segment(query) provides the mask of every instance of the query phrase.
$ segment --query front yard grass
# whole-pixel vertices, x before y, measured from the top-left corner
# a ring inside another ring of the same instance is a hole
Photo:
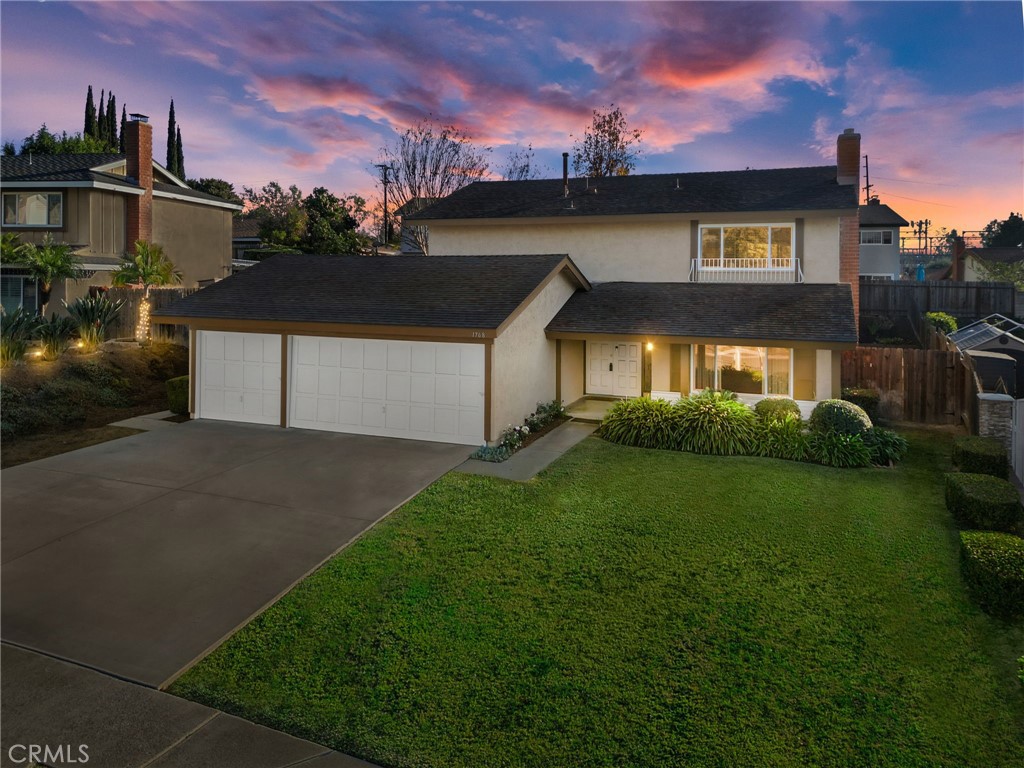
[[[172,692],[388,766],[1016,766],[1024,764],[1024,702],[1014,660],[1024,653],[1024,627],[992,621],[969,603],[959,576],[957,537],[941,495],[951,436],[939,431],[909,432],[911,455],[898,469],[839,470],[767,459],[713,457],[625,448],[590,438],[530,485],[450,472],[331,561],[176,682]]]

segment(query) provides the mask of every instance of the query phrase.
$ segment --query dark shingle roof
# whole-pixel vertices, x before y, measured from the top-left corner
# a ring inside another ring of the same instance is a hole
[[[259,239],[260,223],[257,219],[251,218],[244,218],[235,216],[232,222],[233,230],[232,235],[233,239],[248,238],[254,238]]]
[[[465,328],[497,328],[567,256],[559,255],[493,256],[326,256],[282,253],[179,300],[153,315],[271,321]]]
[[[881,203],[876,200],[866,205],[861,205],[859,209],[860,227],[882,226],[897,227],[909,226],[909,223],[887,205]]]
[[[594,285],[591,291],[575,293],[546,328],[550,332],[680,336],[705,338],[766,339],[844,343],[857,343],[851,287],[845,284],[749,284],[612,282]]]
[[[1002,246],[998,247],[986,247],[970,248],[965,251],[965,255],[970,255],[981,260],[996,263],[1016,263],[1024,260],[1024,248],[1011,246]]]
[[[837,185],[835,166],[784,169],[642,175],[570,180],[570,197],[564,197],[562,179],[518,181],[474,182],[406,220],[429,220],[473,218],[574,217],[593,215],[626,215],[630,214],[742,212],[851,209],[857,206],[857,185]]]
[[[29,155],[7,156],[0,158],[0,173],[4,181],[41,179],[45,180],[51,176],[61,176],[65,174],[87,171],[94,168],[124,159],[125,155],[114,153],[87,153],[83,154]]]

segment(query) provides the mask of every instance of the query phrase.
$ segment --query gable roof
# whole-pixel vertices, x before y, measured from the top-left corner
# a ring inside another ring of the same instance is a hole
[[[860,227],[885,226],[897,227],[910,226],[907,221],[887,205],[880,203],[877,199],[873,199],[870,203],[859,207]]]
[[[1003,246],[999,247],[985,247],[969,248],[965,250],[965,256],[973,256],[979,260],[997,263],[1016,263],[1024,260],[1024,248],[1011,246]]]
[[[857,343],[857,336],[851,287],[847,284],[800,284],[664,283],[611,282],[595,285],[590,292],[578,292],[571,297],[545,329],[553,335],[583,333],[734,339],[744,339],[844,343]]]
[[[490,256],[332,256],[281,253],[154,312],[154,317],[209,318],[258,321],[496,329],[555,272],[567,269],[584,290],[590,286],[566,255]]]
[[[440,200],[423,211],[406,217],[407,221],[460,219],[553,217],[564,218],[597,215],[609,215],[857,209],[857,185],[838,185],[836,178],[837,170],[835,165],[784,169],[637,175],[569,180],[570,195],[565,197],[562,179],[475,182]]]

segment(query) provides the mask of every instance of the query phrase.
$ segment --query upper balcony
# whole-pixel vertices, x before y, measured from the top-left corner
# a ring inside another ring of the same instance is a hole
[[[795,257],[781,258],[730,258],[726,257],[712,260],[694,260],[691,264],[689,280],[693,282],[738,283],[802,283],[804,278],[799,259]]]

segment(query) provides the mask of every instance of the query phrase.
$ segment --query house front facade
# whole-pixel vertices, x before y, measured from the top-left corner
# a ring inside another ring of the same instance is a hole
[[[139,238],[161,245],[166,255],[183,274],[183,286],[198,287],[230,275],[232,216],[241,207],[193,189],[152,160],[152,128],[144,116],[136,115],[126,126],[126,154],[19,155],[0,159],[0,190],[3,202],[2,232],[15,232],[24,243],[39,244],[49,235],[55,242],[70,244],[86,276],[80,281],[53,286],[51,309],[86,294],[90,286],[109,286],[112,273]],[[5,312],[23,306],[38,310],[37,288],[25,271],[11,264],[0,268],[0,284]]]
[[[161,311],[160,322],[189,323],[193,334],[193,412],[198,416],[473,444],[496,441],[505,426],[520,423],[539,403],[559,399],[568,404],[585,397],[677,397],[710,388],[732,390],[748,402],[779,395],[795,398],[807,412],[816,401],[839,395],[841,351],[856,344],[859,136],[850,130],[838,138],[838,165],[791,169],[651,175],[597,179],[477,182],[407,218],[428,232],[429,255],[377,257],[276,256]]]
[[[861,275],[886,279],[900,279],[902,275],[902,267],[900,261],[900,228],[910,224],[887,205],[881,203],[878,198],[873,198],[865,205],[860,206],[859,254]]]

